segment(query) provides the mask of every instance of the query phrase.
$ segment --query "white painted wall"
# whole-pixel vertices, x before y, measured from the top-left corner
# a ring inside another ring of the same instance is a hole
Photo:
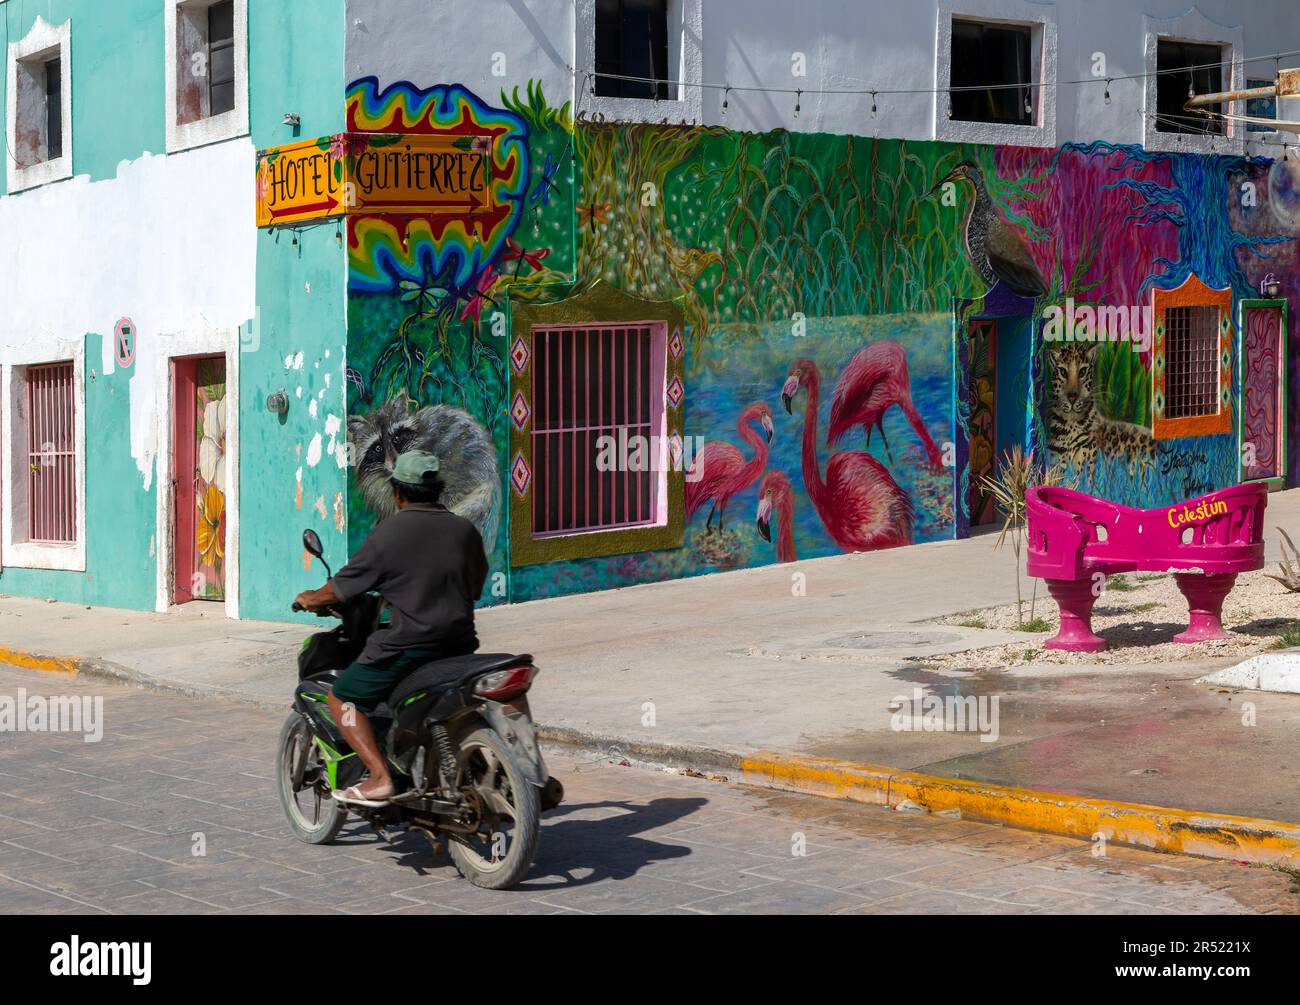
[[[166,404],[158,399],[166,384],[157,373],[168,355],[178,355],[191,344],[216,351],[238,342],[238,327],[255,317],[256,233],[251,170],[255,155],[251,142],[243,138],[169,156],[148,155],[120,166],[116,178],[92,183],[85,175],[0,200],[0,286],[0,365],[42,359],[42,346],[81,341],[87,332],[104,335],[102,358],[86,364],[106,374],[115,368],[112,333],[118,318],[130,317],[136,324],[136,358],[130,384],[130,443],[144,489],[153,483],[156,458],[168,435],[159,422]]]
[[[735,86],[842,89],[851,88],[933,91],[939,78],[936,52],[941,10],[1005,18],[1037,10],[1056,23],[1058,81],[1092,78],[1093,53],[1104,52],[1111,77],[1145,73],[1148,26],[1176,36],[1185,25],[1219,24],[1228,43],[1239,34],[1245,56],[1300,49],[1300,10],[1294,0],[1200,0],[1196,8],[1186,0],[1072,0],[1039,3],[1027,0],[714,0],[702,0],[699,80]],[[551,102],[576,101],[574,68],[587,68],[591,58],[575,44],[589,0],[347,0],[346,70],[350,79],[373,74],[385,85],[403,78],[424,86],[445,82],[461,82],[489,100],[531,78],[540,79]],[[700,91],[699,120],[755,132],[774,128],[914,139],[936,138],[935,98],[931,93],[877,96],[874,118],[869,96],[803,95],[799,117],[794,116],[795,95],[730,92],[727,115],[721,114],[722,91]],[[1104,83],[1058,87],[1055,97],[1055,143],[1106,141],[1143,143],[1145,88],[1143,80],[1114,80],[1109,106],[1103,101]],[[583,95],[580,108],[622,118],[632,117],[628,110]],[[638,118],[649,121],[678,117],[678,111],[647,100]],[[806,55],[807,77],[791,76],[794,52]],[[1273,77],[1272,61],[1247,68],[1248,76]],[[1283,67],[1300,65],[1296,57],[1282,60]]]

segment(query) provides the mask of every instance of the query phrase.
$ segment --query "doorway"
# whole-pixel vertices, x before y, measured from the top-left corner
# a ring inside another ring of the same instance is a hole
[[[1030,346],[1031,318],[1015,315],[977,318],[969,321],[969,441],[970,475],[968,500],[971,527],[997,522],[1001,516],[983,483],[985,478],[996,475],[1001,462],[1009,450],[1018,445],[1023,446],[1030,415]]]
[[[194,600],[224,601],[226,596],[226,487],[227,483],[226,438],[227,413],[225,356],[184,357],[172,360],[173,474],[171,485],[173,500],[173,603],[180,604]]]
[[[1239,455],[1242,481],[1275,481],[1280,485],[1285,476],[1286,454],[1286,380],[1287,366],[1285,301],[1269,300],[1250,300],[1241,303],[1242,385]]]

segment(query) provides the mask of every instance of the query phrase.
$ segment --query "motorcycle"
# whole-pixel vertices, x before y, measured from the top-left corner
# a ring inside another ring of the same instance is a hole
[[[367,593],[320,614],[339,617],[339,626],[310,636],[299,655],[299,678],[292,709],[279,735],[277,776],[280,797],[288,822],[298,838],[310,844],[330,844],[353,812],[390,842],[389,827],[403,826],[426,837],[437,854],[444,844],[457,870],[474,885],[501,890],[517,884],[530,868],[539,840],[540,813],[560,804],[563,786],[547,773],[526,696],[538,670],[529,654],[472,654],[431,661],[408,673],[369,718],[398,790],[388,804],[374,808],[340,804],[330,794],[361,781],[365,767],[345,741],[328,706],[329,690],[341,671],[359,655],[368,636],[381,624],[382,601]],[[308,528],[303,535],[304,548],[332,574],[318,535]]]

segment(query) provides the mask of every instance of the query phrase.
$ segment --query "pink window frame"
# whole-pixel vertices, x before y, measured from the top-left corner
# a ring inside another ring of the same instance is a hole
[[[26,366],[24,374],[25,396],[27,483],[27,541],[37,544],[77,544],[76,424],[75,369],[72,360]]]
[[[577,482],[577,433],[590,435],[641,427],[640,423],[591,424],[589,413],[581,426],[576,422],[570,427],[539,429],[535,420],[529,433],[535,482],[531,496],[534,509],[531,536],[535,539],[566,537],[665,525],[668,517],[667,494],[667,321],[641,320],[545,325],[533,325],[530,331],[531,351],[535,361],[540,358],[539,336],[582,331],[600,333],[621,331],[625,340],[629,332],[647,330],[650,336],[648,392],[650,396],[650,471],[636,474],[623,470],[625,502],[630,477],[651,477],[649,514],[644,518],[603,523],[586,522],[579,527],[537,531],[536,506],[549,506],[549,493],[539,490],[544,483],[541,476],[546,467],[538,460],[543,453],[539,448],[549,434],[573,432],[574,486]],[[538,411],[537,373],[540,368],[535,362],[529,375],[529,391],[535,417]],[[603,400],[602,341],[597,341],[597,372],[602,382],[598,400]],[[563,388],[565,351],[562,346],[559,356],[558,382]],[[584,482],[583,512],[586,516],[589,496]],[[585,372],[590,375],[592,356],[588,350]],[[545,408],[548,424],[552,414],[549,399]],[[563,482],[558,506],[563,507]],[[638,374],[636,392],[639,397],[641,385]],[[623,381],[630,394],[632,382]],[[603,503],[597,503],[598,520]],[[577,354],[575,350],[567,354],[571,360]],[[638,491],[637,506],[640,510],[640,495]]]

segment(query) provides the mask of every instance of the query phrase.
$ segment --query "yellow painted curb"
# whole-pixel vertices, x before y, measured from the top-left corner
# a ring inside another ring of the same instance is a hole
[[[46,656],[15,650],[0,646],[0,663],[5,663],[28,670],[67,673],[75,676],[79,671],[80,660],[76,658]]]
[[[742,759],[742,781],[756,784],[893,807],[908,799],[935,813],[958,808],[963,818],[1007,824],[1011,826],[1092,840],[1101,834],[1109,841],[1146,849],[1265,864],[1300,867],[1300,824],[1106,800],[944,777],[835,760],[757,752]]]

